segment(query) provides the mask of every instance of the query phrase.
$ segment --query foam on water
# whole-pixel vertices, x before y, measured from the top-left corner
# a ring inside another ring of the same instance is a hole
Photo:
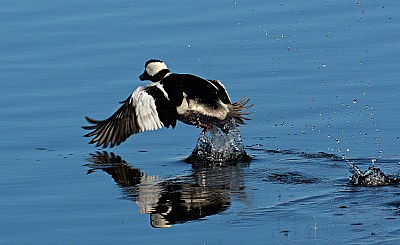
[[[238,128],[234,128],[229,131],[229,133],[225,134],[218,129],[210,130],[202,130],[199,137],[196,145],[194,149],[191,154],[185,161],[189,163],[214,164],[234,163],[241,162],[246,162],[250,160],[250,158],[245,151],[243,145],[241,136]]]

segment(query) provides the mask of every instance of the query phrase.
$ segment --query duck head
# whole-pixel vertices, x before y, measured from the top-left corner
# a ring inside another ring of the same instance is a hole
[[[163,61],[155,59],[150,59],[152,60],[148,60],[145,64],[145,71],[139,77],[141,81],[148,80],[152,81],[153,82],[157,82],[161,80],[165,77],[170,73],[170,71],[167,67],[167,66]]]

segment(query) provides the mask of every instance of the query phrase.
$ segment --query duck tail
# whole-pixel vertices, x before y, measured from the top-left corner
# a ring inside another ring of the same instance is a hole
[[[247,110],[253,107],[254,104],[248,104],[250,100],[250,98],[247,98],[245,95],[243,98],[236,102],[231,104],[230,107],[229,118],[233,119],[233,120],[236,125],[240,125],[245,124],[245,120],[250,120],[252,119],[245,117],[248,115],[252,113],[244,111]]]

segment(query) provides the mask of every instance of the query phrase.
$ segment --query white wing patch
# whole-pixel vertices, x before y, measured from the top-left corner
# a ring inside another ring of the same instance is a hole
[[[152,96],[145,92],[143,87],[139,86],[132,94],[130,99],[130,103],[135,109],[135,114],[139,128],[140,132],[151,130],[156,130],[162,128],[164,125],[160,120],[156,109],[155,100]]]

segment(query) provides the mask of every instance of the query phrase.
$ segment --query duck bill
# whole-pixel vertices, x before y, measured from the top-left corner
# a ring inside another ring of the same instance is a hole
[[[148,75],[146,71],[144,73],[139,76],[139,79],[142,81],[146,80],[150,80],[150,76]]]

